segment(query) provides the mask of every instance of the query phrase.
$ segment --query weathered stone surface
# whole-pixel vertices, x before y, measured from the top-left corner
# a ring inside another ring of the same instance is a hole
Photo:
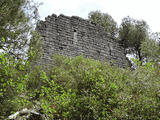
[[[48,16],[45,20],[46,21],[41,21],[39,25],[37,26],[37,30],[39,31],[43,38],[43,52],[41,60],[41,64],[47,64],[51,63],[51,57],[55,54],[59,54],[68,56],[72,57],[80,55],[83,55],[84,57],[88,57],[93,59],[100,60],[108,62],[112,61],[118,65],[118,66],[123,67],[127,65],[126,57],[124,53],[124,47],[120,46],[118,42],[105,31],[104,28],[98,25],[87,20],[85,20],[76,16],[69,17],[67,16],[62,15],[56,16],[54,13],[52,16]]]
[[[28,109],[26,108],[20,111],[17,111],[17,112],[9,116],[8,119],[5,120],[47,120],[44,115],[41,114],[34,109]]]

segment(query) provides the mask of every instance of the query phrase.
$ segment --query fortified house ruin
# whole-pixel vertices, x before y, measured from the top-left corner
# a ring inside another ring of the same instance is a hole
[[[116,39],[106,32],[103,27],[89,21],[76,16],[68,17],[69,16],[60,15],[58,16],[54,14],[52,16],[48,16],[45,20],[46,21],[40,21],[39,26],[38,24],[37,29],[40,33],[42,37],[42,56],[40,62],[42,64],[50,64],[52,60],[52,55],[57,54],[64,55],[72,57],[82,55],[85,57],[108,62],[112,61],[120,67],[123,67],[127,65],[127,61],[126,57],[124,53],[124,49],[116,40]]]

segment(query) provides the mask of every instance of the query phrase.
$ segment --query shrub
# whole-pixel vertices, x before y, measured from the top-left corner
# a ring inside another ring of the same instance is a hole
[[[1,118],[4,118],[4,116],[7,116],[21,108],[23,108],[26,103],[27,103],[25,93],[26,95],[26,80],[27,76],[25,72],[25,66],[24,61],[15,61],[12,57],[5,53],[1,52],[0,57],[0,114]]]
[[[115,120],[126,119],[126,120],[131,119],[153,119],[157,120],[160,119],[160,75],[160,69],[159,65],[149,62],[142,66],[140,64],[135,71],[128,68],[124,69],[113,66],[112,67],[106,63],[94,60],[84,58],[80,56],[72,58],[67,57],[58,55],[53,57],[54,66],[50,66],[47,70],[40,66],[35,67],[31,69],[28,62],[14,62],[10,59],[6,59],[5,54],[1,54],[0,58],[1,62],[0,61],[1,69],[0,67],[1,90],[0,95],[1,99],[0,110],[0,116],[6,117],[13,112],[14,112],[25,107],[34,107],[36,102],[40,103],[41,113],[44,113],[47,117],[47,119],[85,119],[102,120],[111,119]]]

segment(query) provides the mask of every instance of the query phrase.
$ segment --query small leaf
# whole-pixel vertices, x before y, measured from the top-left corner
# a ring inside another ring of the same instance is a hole
[[[2,42],[5,42],[5,38],[3,37],[1,38]]]

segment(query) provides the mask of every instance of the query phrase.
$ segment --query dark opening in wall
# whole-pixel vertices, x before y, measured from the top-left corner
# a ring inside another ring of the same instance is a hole
[[[96,23],[92,21],[90,21],[90,23],[96,26]]]
[[[98,55],[100,55],[100,50],[97,50]]]
[[[113,48],[111,44],[110,43],[108,44],[109,50],[109,54],[111,55]]]
[[[60,50],[63,50],[63,47],[59,47]]]
[[[73,38],[73,42],[74,44],[77,43],[77,30],[74,29]]]
[[[109,54],[111,55],[111,50],[109,50]]]

